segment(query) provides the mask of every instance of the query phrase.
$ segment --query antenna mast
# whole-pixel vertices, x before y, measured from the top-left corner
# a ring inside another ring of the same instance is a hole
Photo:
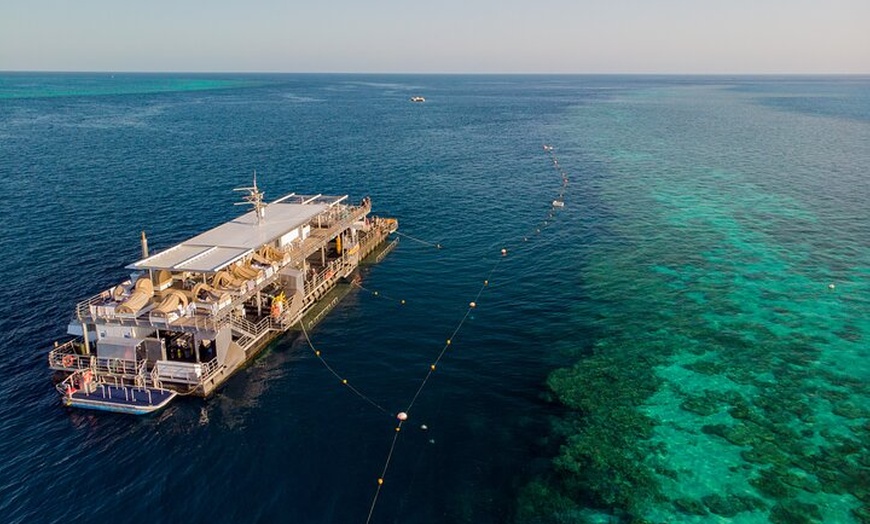
[[[243,197],[243,202],[237,202],[233,205],[253,205],[256,213],[257,223],[259,225],[265,216],[265,210],[266,206],[263,202],[265,194],[257,189],[256,170],[253,171],[253,185],[250,187],[235,188],[234,191],[247,191],[249,194]]]

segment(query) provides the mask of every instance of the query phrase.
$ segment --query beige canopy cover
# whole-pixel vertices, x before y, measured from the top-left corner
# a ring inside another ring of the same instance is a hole
[[[154,292],[153,285],[150,279],[142,277],[137,280],[132,293],[122,304],[117,307],[116,312],[124,314],[135,314],[145,306],[153,296]]]
[[[186,308],[189,301],[187,294],[179,290],[174,289],[168,291],[161,302],[151,313],[164,316],[172,312],[177,312],[179,306]]]

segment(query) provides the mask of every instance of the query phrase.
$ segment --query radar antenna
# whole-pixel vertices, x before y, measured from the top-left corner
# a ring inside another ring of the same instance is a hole
[[[234,191],[246,191],[249,193],[243,197],[243,201],[234,203],[234,205],[253,205],[255,212],[256,210],[257,223],[260,224],[265,215],[265,210],[266,206],[263,202],[266,195],[257,188],[256,170],[253,171],[253,185],[249,187],[245,187],[235,188]]]

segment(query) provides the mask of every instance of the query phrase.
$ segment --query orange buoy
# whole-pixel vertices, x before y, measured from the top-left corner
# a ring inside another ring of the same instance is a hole
[[[63,356],[62,361],[62,365],[65,367],[71,367],[74,365],[75,359],[74,355],[70,354],[67,354]]]

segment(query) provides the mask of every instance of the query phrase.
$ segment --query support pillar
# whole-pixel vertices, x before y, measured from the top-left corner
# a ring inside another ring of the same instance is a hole
[[[89,334],[88,336],[87,324],[83,322],[82,325],[83,336],[84,346],[84,354],[88,355],[91,353],[90,349]]]

